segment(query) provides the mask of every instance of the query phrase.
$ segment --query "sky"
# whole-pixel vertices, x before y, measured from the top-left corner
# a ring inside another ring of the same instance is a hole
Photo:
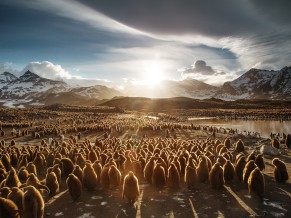
[[[28,70],[50,79],[60,79],[77,83],[81,81],[89,85],[95,81],[104,84],[119,84],[122,88],[126,83],[145,84],[152,84],[166,79],[173,80],[180,80],[190,78],[197,79],[213,85],[220,85],[227,81],[235,79],[251,68],[275,70],[291,65],[291,18],[290,14],[291,4],[290,0],[150,0],[108,0],[104,1],[86,0],[0,0],[0,72],[9,71],[19,76]]]

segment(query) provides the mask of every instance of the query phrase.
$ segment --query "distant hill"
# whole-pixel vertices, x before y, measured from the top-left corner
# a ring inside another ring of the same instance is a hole
[[[156,97],[160,98],[181,97],[186,97],[198,99],[205,99],[210,98],[217,92],[218,88],[197,80],[193,79],[184,79],[186,80],[178,81],[166,80],[162,81],[158,84],[152,87],[150,86],[142,86],[142,87],[129,84],[126,88],[125,86],[124,95],[132,97]]]
[[[122,97],[124,98],[113,99],[100,104],[98,106],[118,107],[125,110],[134,111],[138,111],[157,112],[187,109],[211,109],[215,108],[219,109],[263,109],[267,107],[270,108],[291,108],[291,101],[281,101],[259,100],[246,100],[226,101],[219,99],[214,98],[201,100],[183,97],[167,98],[155,99],[135,97]]]

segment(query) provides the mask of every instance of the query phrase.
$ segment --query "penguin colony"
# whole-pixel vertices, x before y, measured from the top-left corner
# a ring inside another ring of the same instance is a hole
[[[107,136],[102,139],[96,139],[95,145],[85,138],[83,143],[77,143],[76,138],[71,137],[65,142],[56,142],[49,145],[43,139],[40,146],[18,146],[16,142],[6,143],[2,140],[0,144],[0,217],[35,217],[39,218],[44,216],[44,196],[52,197],[59,193],[61,184],[64,183],[73,201],[79,201],[84,191],[92,192],[98,188],[102,188],[111,190],[120,189],[122,198],[134,203],[140,195],[139,181],[143,179],[158,190],[167,188],[176,190],[185,184],[189,189],[200,183],[208,184],[213,189],[222,189],[225,185],[240,181],[248,188],[250,194],[262,195],[265,190],[265,180],[262,172],[265,168],[263,155],[253,152],[247,156],[243,140],[238,140],[235,144],[231,144],[231,140],[227,137],[224,142],[210,139],[200,140],[187,140],[168,138],[144,138],[140,140],[130,139],[123,141],[117,138]],[[274,167],[274,177],[276,182],[286,182],[289,178],[285,163],[278,158],[272,160]],[[82,136],[78,134],[78,140]]]

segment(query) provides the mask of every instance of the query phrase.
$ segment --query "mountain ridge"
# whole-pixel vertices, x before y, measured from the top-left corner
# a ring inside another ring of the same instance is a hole
[[[262,70],[253,68],[234,80],[226,82],[220,87],[213,86],[198,80],[192,79],[187,79],[179,81],[167,80],[163,81],[158,85],[154,87],[148,86],[140,87],[132,85],[128,85],[122,92],[113,88],[110,88],[104,85],[96,85],[85,87],[74,87],[69,85],[63,81],[53,80],[42,77],[35,73],[28,70],[22,75],[18,77],[8,72],[3,72],[0,76],[0,102],[18,101],[20,104],[43,105],[65,102],[77,104],[90,104],[97,103],[101,100],[114,98],[120,96],[158,98],[164,98],[185,97],[195,99],[210,99],[212,98],[225,100],[252,99],[285,100],[291,100],[291,66],[287,66],[277,71]]]

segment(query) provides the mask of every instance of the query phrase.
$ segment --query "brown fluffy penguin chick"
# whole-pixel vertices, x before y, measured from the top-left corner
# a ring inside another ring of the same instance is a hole
[[[205,156],[201,156],[199,159],[199,163],[197,167],[196,166],[197,181],[202,183],[208,181],[209,177],[209,170],[207,162],[207,158],[206,160]]]
[[[141,164],[140,161],[134,161],[133,163],[133,167],[135,175],[139,178],[141,178],[143,175],[143,169]]]
[[[224,185],[223,170],[219,163],[215,163],[212,168],[209,174],[209,178],[210,184],[213,189],[221,189],[223,186]]]
[[[280,142],[277,138],[273,138],[272,141],[272,146],[275,148],[279,149],[280,147]]]
[[[244,142],[240,139],[239,139],[236,144],[235,149],[235,150],[237,153],[244,152]]]
[[[125,176],[123,186],[122,198],[124,199],[125,198],[129,200],[131,202],[133,202],[137,200],[139,196],[140,192],[138,181],[137,177],[136,177],[132,171],[131,171]]]
[[[80,198],[82,191],[82,186],[81,182],[78,178],[78,177],[73,174],[69,174],[69,175],[66,181],[69,192],[73,200],[76,201]]]
[[[37,172],[35,164],[31,162],[29,162],[27,166],[26,167],[26,168],[29,173],[34,173],[37,177]]]
[[[166,184],[166,178],[165,171],[163,167],[160,163],[156,163],[154,168],[152,176],[152,184],[157,188],[163,188]]]
[[[92,164],[88,163],[87,162],[83,171],[83,182],[84,188],[88,189],[90,191],[94,190],[98,183],[97,176],[92,166]]]
[[[93,168],[97,176],[98,182],[99,184],[101,175],[102,168],[102,164],[101,166],[100,160],[96,160],[93,164]]]
[[[21,183],[25,183],[28,177],[29,173],[25,167],[24,166],[20,168],[18,172],[18,177]]]
[[[167,180],[167,186],[170,188],[174,189],[178,189],[180,186],[180,176],[179,172],[176,167],[175,164],[171,164],[169,168],[168,167]]]
[[[38,178],[32,173],[30,173],[26,182],[26,184],[24,184],[20,187],[31,186],[32,186],[39,190],[42,190],[40,189],[47,191],[48,194],[50,192],[49,188],[45,185],[41,184]]]
[[[4,198],[8,198],[7,197],[11,191],[10,188],[6,187],[4,187],[0,189],[0,197]]]
[[[83,183],[82,179],[83,181],[83,172],[82,168],[78,165],[76,165],[75,164],[74,169],[72,173],[76,176],[78,177],[81,182],[82,183]],[[98,175],[97,176],[98,178]]]
[[[254,161],[255,160],[250,160],[245,166],[243,173],[243,179],[244,183],[248,184],[248,179],[251,172],[257,167]]]
[[[251,172],[251,173],[248,179],[248,186],[249,194],[254,193],[258,194],[260,196],[264,193],[265,187],[265,185],[264,176],[258,167]]]
[[[247,156],[246,161],[247,162],[248,162],[252,160],[254,160],[255,162],[256,156],[255,151],[253,151]]]
[[[7,175],[6,171],[4,170],[6,169],[0,168],[0,183],[1,185],[2,181],[6,179]]]
[[[62,176],[66,179],[71,172],[72,174],[72,172],[74,169],[74,165],[72,161],[68,158],[62,158],[61,160],[62,172]]]
[[[245,154],[242,152],[240,152],[240,153],[236,155],[235,160],[235,165],[236,165],[238,161],[242,156],[245,157]]]
[[[264,155],[260,154],[255,158],[255,163],[259,168],[262,172],[265,168],[265,165],[263,156]]]
[[[147,163],[145,166],[144,171],[144,177],[149,184],[153,183],[152,182],[152,177],[154,166],[154,158],[152,157]]]
[[[241,156],[237,162],[235,166],[235,172],[237,176],[237,177],[241,182],[243,179],[243,172],[246,164],[245,157],[246,156]]]
[[[286,166],[284,162],[277,158],[274,158],[272,162],[273,165],[275,166],[274,171],[274,175],[276,182],[286,182],[289,178],[289,177]]]
[[[35,187],[31,186],[27,186],[26,188],[25,186],[25,191],[23,199],[23,218],[42,218],[44,215],[44,202],[42,197],[40,193]]]
[[[55,196],[59,191],[59,185],[56,174],[53,172],[51,172],[46,175],[45,184],[49,189],[50,190],[49,195],[51,197]]]
[[[52,169],[52,173],[53,171],[56,175],[58,180],[59,185],[61,185],[61,169],[59,165],[57,164],[55,164]]]
[[[229,183],[230,182],[234,179],[235,175],[235,170],[233,164],[229,161],[231,160],[227,160],[225,164],[223,166],[223,175],[225,183]]]
[[[120,172],[115,165],[111,165],[109,168],[108,175],[109,176],[110,188],[113,189],[119,186],[121,182],[121,174]]]
[[[14,168],[12,166],[10,170],[10,171],[5,181],[4,186],[11,188],[14,187],[19,187],[21,184],[19,179]]]
[[[195,186],[196,182],[197,184],[197,179],[196,168],[193,167],[189,165],[186,166],[184,181],[185,179],[185,182],[188,188]]]
[[[108,171],[109,173],[109,165],[105,165],[102,170],[100,176],[100,182],[104,189],[105,188],[109,188],[110,184],[109,176]]]
[[[224,142],[224,146],[228,149],[230,149],[231,145],[231,142],[229,138],[227,137]]]
[[[24,210],[23,209],[22,200],[23,202],[24,192],[22,190],[16,187],[12,187],[14,188],[11,188],[11,192],[8,194],[7,199],[12,200],[17,206],[20,211]]]
[[[0,197],[0,217],[7,218],[20,218],[20,214],[17,205],[12,201],[11,200]]]

